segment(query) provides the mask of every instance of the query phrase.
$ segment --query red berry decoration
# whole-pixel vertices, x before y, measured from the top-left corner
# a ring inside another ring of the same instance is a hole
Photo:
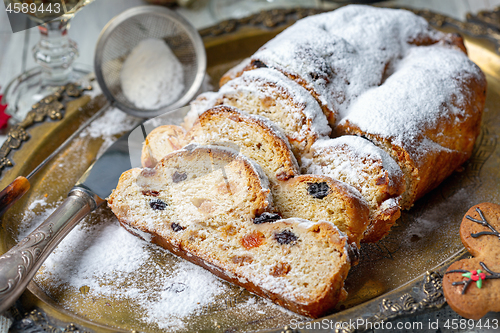
[[[3,105],[2,104],[3,95],[0,95],[0,129],[6,127],[8,123],[8,121],[11,116],[5,113],[5,109],[6,110],[8,105],[7,104]]]

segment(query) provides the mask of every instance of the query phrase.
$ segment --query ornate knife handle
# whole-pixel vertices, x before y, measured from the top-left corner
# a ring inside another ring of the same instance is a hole
[[[25,289],[41,265],[59,243],[72,229],[85,216],[99,206],[103,201],[86,189],[75,187],[69,194],[67,198],[58,209],[53,212],[41,225],[19,243],[0,257],[0,313],[10,308]]]

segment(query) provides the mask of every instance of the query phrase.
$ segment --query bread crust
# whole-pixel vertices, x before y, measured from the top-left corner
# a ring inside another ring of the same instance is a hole
[[[267,162],[264,168],[271,182],[278,180],[285,180],[299,174],[298,164],[294,156],[286,139],[277,127],[265,118],[253,115],[246,114],[235,108],[227,106],[217,106],[206,111],[202,114],[192,128],[186,133],[184,142],[197,142],[201,144],[225,144],[225,142],[232,142],[237,145],[245,151],[244,143],[235,135],[231,137],[224,137],[232,132],[226,130],[222,124],[228,122],[233,123],[235,128],[241,127],[247,129],[252,129],[255,134],[261,138],[261,142],[252,142],[248,149],[252,149],[257,145],[265,143],[269,148],[273,155],[273,159],[272,163]],[[256,155],[248,155],[259,163],[265,161],[259,159]],[[223,141],[217,142],[218,136],[222,137]],[[215,137],[210,136],[213,132]]]

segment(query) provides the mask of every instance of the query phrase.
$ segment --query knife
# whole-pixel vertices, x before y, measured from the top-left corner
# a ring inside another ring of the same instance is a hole
[[[44,167],[49,162],[71,142],[78,135],[109,108],[110,104],[108,102],[69,137],[41,163],[25,177],[23,176],[19,176],[11,183],[0,192],[0,216],[24,195],[30,188],[30,179],[36,175],[38,171]],[[89,83],[95,80],[95,74],[92,72],[75,82],[75,85],[82,87],[87,87],[92,85]]]
[[[104,113],[108,109],[109,103],[108,103],[98,111],[70,136],[55,150],[46,158],[32,171],[26,177],[22,176],[18,176],[16,179],[0,192],[0,216],[24,195],[30,188],[30,180],[47,164],[65,148],[86,128],[96,119]]]
[[[59,243],[73,228],[79,222],[88,214],[102,205],[118,183],[119,178],[124,171],[140,165],[139,160],[142,143],[148,133],[147,128],[151,131],[158,122],[158,118],[162,119],[176,118],[176,113],[183,115],[191,108],[188,106],[183,108],[171,111],[159,117],[155,118],[156,122],[150,120],[146,123],[141,124],[120,138],[107,149],[87,170],[72,189],[65,200],[41,225],[14,247],[0,257],[0,314],[10,308],[25,289],[41,265]]]

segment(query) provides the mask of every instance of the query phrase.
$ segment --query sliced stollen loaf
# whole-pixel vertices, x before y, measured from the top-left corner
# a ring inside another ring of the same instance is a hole
[[[350,105],[361,93],[379,85],[392,73],[394,65],[404,56],[408,48],[418,45],[428,45],[438,43],[465,50],[461,39],[454,35],[441,33],[431,28],[424,19],[408,11],[356,5],[349,5],[330,12],[313,16],[300,20],[260,48],[250,59],[250,63],[241,70],[242,64],[220,79],[222,84],[246,71],[264,67],[275,68],[305,87],[318,100],[332,127],[346,114]]]
[[[324,222],[316,223],[298,219],[279,220],[266,218],[269,200],[269,191],[265,185],[265,175],[259,175],[257,166],[235,151],[219,147],[192,147],[169,154],[152,169],[133,169],[123,174],[118,185],[108,200],[109,205],[123,226],[132,233],[159,245],[184,258],[207,269],[221,278],[239,285],[256,294],[268,298],[278,304],[298,313],[313,317],[319,317],[331,312],[336,304],[346,296],[343,285],[351,265],[350,255],[357,253],[356,247],[349,245],[346,236],[330,223]]]
[[[298,217],[316,222],[323,221],[327,221],[337,226],[343,232],[347,235],[349,243],[354,243],[358,246],[368,226],[369,209],[367,203],[361,196],[358,191],[351,186],[327,176],[317,175],[299,175],[289,180],[280,182],[277,189],[272,189],[273,196],[276,208],[284,218],[294,217]]]
[[[385,236],[396,221],[400,216],[399,202],[405,189],[404,176],[400,168],[390,155],[364,138],[347,135],[333,139],[319,140],[312,146],[308,157],[302,159],[302,173],[325,175],[346,183],[359,190],[364,199],[368,202],[370,209],[369,225],[363,236],[362,242],[376,242]]]
[[[368,207],[356,189],[343,185],[329,177],[317,176],[299,176],[298,167],[285,138],[277,128],[268,119],[258,116],[246,114],[232,107],[218,106],[203,113],[193,127],[185,136],[184,143],[214,144],[232,147],[238,149],[243,154],[259,164],[270,181],[271,192],[274,196],[276,213],[286,218],[291,217],[297,217],[317,221],[327,221],[334,224],[347,234],[350,243],[359,243],[368,224]],[[327,195],[319,199],[311,195],[311,191],[304,183],[325,183]],[[308,204],[313,204],[309,209]],[[156,159],[162,159],[159,155]]]
[[[254,115],[246,114],[235,108],[227,106],[217,106],[201,114],[198,120],[190,130],[186,133],[184,143],[210,144],[238,146],[241,153],[258,163],[263,169],[272,184],[274,184],[279,180],[285,180],[299,174],[298,164],[290,148],[288,141],[279,128],[266,118]]]
[[[383,84],[362,94],[350,108],[349,113],[334,130],[340,135],[351,134],[364,136],[389,153],[397,161],[406,177],[406,188],[401,204],[402,208],[409,209],[415,201],[434,188],[470,157],[476,138],[479,134],[482,111],[485,103],[486,81],[483,73],[463,52],[438,45],[412,48]]]
[[[270,182],[277,212],[286,218],[293,217],[308,219],[314,221],[327,221],[336,225],[339,229],[347,234],[349,241],[359,244],[368,225],[368,209],[367,205],[356,189],[341,184],[331,178],[311,175],[307,177],[299,175],[298,168],[286,140],[273,123],[262,117],[243,113],[235,108],[224,106],[218,106],[207,111],[200,116],[199,120],[186,135],[185,141],[201,144],[220,144],[224,145],[235,144],[240,148],[240,152],[258,163],[266,174]],[[311,191],[311,187],[307,187],[306,183],[310,184],[317,183],[326,187],[326,194],[321,198],[315,198]]]
[[[137,221],[135,227],[144,231],[154,231],[158,228],[182,229],[194,224],[211,222],[224,225],[233,218],[244,218],[250,220],[267,211],[273,211],[273,201],[267,178],[258,165],[234,150],[224,147],[188,145],[183,149],[170,153],[153,168],[132,169],[122,174],[118,185],[108,199],[108,203],[117,217],[122,221]],[[165,221],[159,224],[151,220],[152,213]]]
[[[286,136],[297,159],[300,160],[300,156],[307,151],[314,142],[322,137],[328,137],[331,131],[326,118],[317,102],[308,91],[276,70],[264,68],[243,73],[240,77],[236,78],[225,85],[216,93],[207,93],[202,95],[194,102],[191,110],[185,118],[184,127],[190,129],[201,113],[210,108],[217,105],[226,105],[235,107],[245,112],[262,116],[268,118],[282,130]]]

